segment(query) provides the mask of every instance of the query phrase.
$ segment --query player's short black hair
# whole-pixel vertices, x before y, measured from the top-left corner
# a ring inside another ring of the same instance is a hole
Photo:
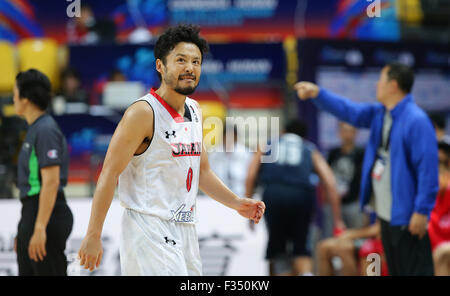
[[[301,137],[304,138],[306,138],[308,130],[307,123],[302,120],[298,119],[294,119],[287,123],[286,127],[285,128],[286,133],[291,133],[296,134]]]
[[[396,62],[392,62],[387,64],[388,70],[387,74],[389,80],[393,80],[397,81],[399,88],[406,94],[411,92],[413,86],[414,80],[414,73],[412,68],[406,65]]]
[[[158,39],[155,45],[154,51],[155,59],[160,59],[165,65],[167,55],[171,52],[178,43],[183,42],[192,43],[196,45],[199,49],[202,56],[202,61],[204,54],[208,53],[209,47],[207,41],[199,36],[200,29],[198,26],[192,25],[181,24],[176,26],[168,28]],[[158,76],[161,81],[161,75],[158,71]]]
[[[50,81],[46,75],[39,71],[35,69],[29,69],[29,70],[18,73],[16,77],[16,83],[18,90],[19,94],[19,98],[26,98],[39,108],[42,110],[46,110],[49,105],[51,101],[51,85]]]

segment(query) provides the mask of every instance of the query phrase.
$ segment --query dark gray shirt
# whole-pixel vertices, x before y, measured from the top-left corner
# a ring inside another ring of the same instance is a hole
[[[41,178],[40,169],[43,168],[56,165],[60,166],[60,191],[67,184],[69,159],[66,140],[58,125],[50,115],[44,114],[32,123],[29,127],[19,155],[18,164],[18,178],[17,180],[21,198],[39,194],[41,189]]]

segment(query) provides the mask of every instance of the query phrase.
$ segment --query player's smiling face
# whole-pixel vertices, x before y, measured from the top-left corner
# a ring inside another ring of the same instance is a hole
[[[171,52],[166,56],[166,63],[161,65],[161,70],[162,78],[165,84],[179,93],[185,95],[189,95],[193,93],[198,85],[201,73],[201,68],[202,56],[198,47],[192,43],[181,42],[177,44]]]

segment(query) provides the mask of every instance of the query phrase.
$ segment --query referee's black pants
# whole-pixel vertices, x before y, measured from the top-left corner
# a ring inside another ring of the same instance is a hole
[[[393,226],[388,222],[382,219],[378,218],[380,221],[382,243],[389,271],[389,275],[394,276],[433,276],[434,272],[431,245],[428,233],[421,239],[416,235],[412,235],[409,231],[407,226]]]
[[[17,252],[18,270],[19,276],[38,276],[42,275],[49,276],[63,276],[67,275],[67,259],[64,252],[66,246],[66,242],[72,230],[73,222],[73,215],[67,204],[63,192],[59,192],[46,231],[47,238],[46,241],[46,255],[43,261],[36,262],[30,259],[28,251],[29,243],[34,231],[35,222],[37,217],[39,202],[39,195],[27,197],[22,200],[22,212],[21,219],[18,226],[17,241]]]

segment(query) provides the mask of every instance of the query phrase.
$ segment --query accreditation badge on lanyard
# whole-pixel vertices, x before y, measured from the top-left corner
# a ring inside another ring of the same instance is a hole
[[[373,167],[372,174],[372,178],[373,178],[378,181],[380,180],[384,172],[386,166],[387,160],[387,156],[380,154],[379,155],[378,153],[377,158]]]
[[[389,155],[389,151],[390,133],[392,126],[392,119],[389,113],[386,113],[385,116],[383,126],[384,124],[381,134],[382,144],[377,153],[377,158],[373,167],[372,174],[372,178],[378,181],[380,181],[385,169],[388,159]]]

